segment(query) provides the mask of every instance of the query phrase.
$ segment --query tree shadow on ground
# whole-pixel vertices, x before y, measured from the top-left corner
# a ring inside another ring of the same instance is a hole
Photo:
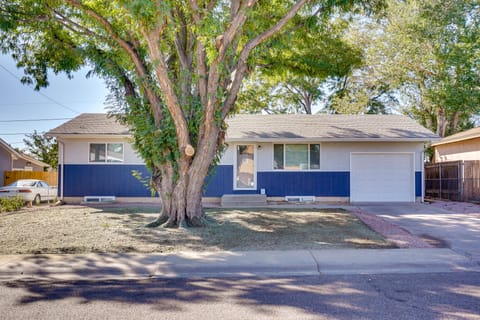
[[[247,314],[246,309],[258,318],[281,317],[293,311],[296,319],[305,319],[314,316],[319,318],[338,319],[392,319],[409,318],[430,320],[442,318],[475,318],[478,314],[480,279],[476,273],[461,279],[453,278],[452,274],[428,274],[421,277],[422,281],[412,281],[412,275],[394,275],[332,276],[289,278],[170,279],[131,280],[117,281],[66,281],[62,282],[40,281],[21,281],[1,283],[0,286],[12,290],[20,290],[20,296],[13,304],[13,308],[26,308],[43,302],[56,303],[63,300],[68,300],[73,304],[94,304],[100,302],[108,302],[113,306],[110,317],[115,318],[115,305],[132,305],[137,310],[142,307],[148,307],[166,319],[172,314],[181,312],[184,318],[191,318],[197,306],[204,317],[242,318],[234,315]]]
[[[395,246],[376,233],[347,211],[340,209],[330,209],[326,210],[314,209],[267,209],[263,208],[249,209],[213,209],[207,211],[208,223],[206,227],[181,229],[147,228],[142,227],[154,218],[150,209],[146,215],[143,209],[130,208],[119,212],[117,208],[104,208],[101,212],[108,213],[111,219],[123,219],[126,228],[118,231],[124,235],[146,244],[155,244],[175,247],[184,250],[202,251],[221,250],[278,250],[340,248],[391,248]],[[129,228],[129,223],[135,223],[137,227]]]

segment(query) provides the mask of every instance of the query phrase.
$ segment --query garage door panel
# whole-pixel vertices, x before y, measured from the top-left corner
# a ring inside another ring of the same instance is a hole
[[[414,190],[415,192],[413,160],[413,153],[351,153],[351,202],[411,202],[415,201]]]

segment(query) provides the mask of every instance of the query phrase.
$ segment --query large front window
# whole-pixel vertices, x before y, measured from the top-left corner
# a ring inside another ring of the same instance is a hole
[[[89,162],[106,163],[104,162],[111,163],[119,163],[124,161],[124,148],[122,143],[91,143],[89,150]]]
[[[286,170],[299,170],[320,169],[320,144],[274,144],[274,158],[273,169]]]

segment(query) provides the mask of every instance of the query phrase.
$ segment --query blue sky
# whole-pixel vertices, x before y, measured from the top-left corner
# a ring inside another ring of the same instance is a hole
[[[23,75],[23,70],[17,69],[14,61],[8,56],[0,55],[0,138],[15,147],[23,148],[24,133],[43,132],[48,131],[68,120],[17,121],[14,120],[59,119],[72,118],[81,113],[90,112],[97,113],[106,112],[104,103],[108,92],[102,80],[97,78],[85,78],[87,70],[82,70],[75,74],[73,79],[69,80],[65,75],[54,76],[53,72],[50,81],[50,86],[37,92],[31,85],[23,85],[19,80]]]

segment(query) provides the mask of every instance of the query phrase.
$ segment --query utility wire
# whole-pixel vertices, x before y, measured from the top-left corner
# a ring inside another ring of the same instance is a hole
[[[74,113],[79,114],[81,113],[59,102],[45,94],[39,91],[38,90],[38,94],[39,94],[45,98],[61,107],[66,109]],[[2,65],[0,63],[0,67],[9,74],[16,79],[21,81],[21,79],[16,75],[12,72]]]
[[[49,121],[53,121],[66,120],[70,120],[73,118],[47,118],[43,119],[22,119],[4,120],[0,120],[0,123],[19,122],[32,122]]]
[[[33,134],[33,132],[29,132],[25,133],[0,133],[0,136],[4,135],[3,136],[7,135],[11,136],[18,135],[22,135]],[[38,132],[36,133],[42,134],[45,132]]]

